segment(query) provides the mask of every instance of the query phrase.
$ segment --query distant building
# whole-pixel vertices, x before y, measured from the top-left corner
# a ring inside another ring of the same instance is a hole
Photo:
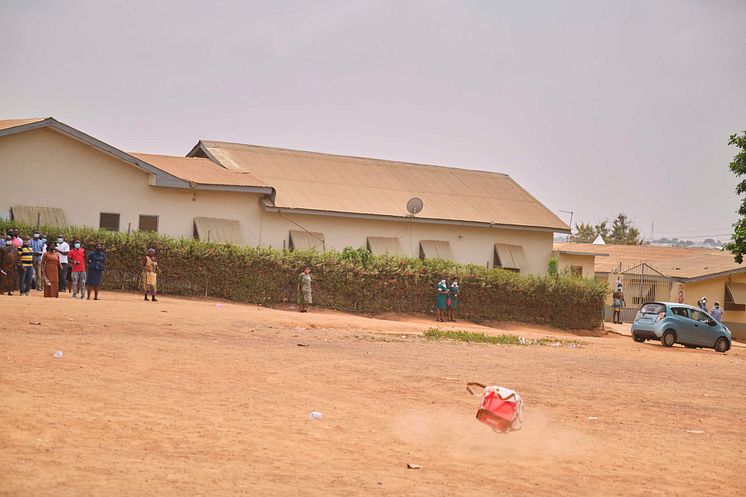
[[[642,303],[649,301],[676,301],[680,290],[684,291],[685,302],[694,306],[701,297],[707,297],[710,307],[717,300],[725,310],[724,321],[738,339],[746,340],[746,266],[735,262],[731,253],[719,250],[700,248],[659,247],[648,245],[608,245],[600,246],[591,244],[555,243],[555,251],[569,250],[607,256],[594,258],[595,277],[612,285],[618,276],[623,280],[627,308],[623,314],[623,320],[631,321]]]
[[[569,233],[569,227],[506,174],[220,142],[200,141],[187,157],[127,153],[52,118],[0,121],[0,168],[4,173],[0,191],[0,212],[8,211],[14,220],[37,224],[94,226],[116,231],[149,230],[173,236],[291,250],[305,248],[342,250],[346,247],[369,249],[374,253],[445,259],[513,270],[525,274],[545,274],[555,232]],[[411,217],[405,206],[411,197],[420,197],[424,203],[422,211]]]

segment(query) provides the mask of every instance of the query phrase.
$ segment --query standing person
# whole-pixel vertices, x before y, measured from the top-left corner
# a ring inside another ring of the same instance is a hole
[[[458,294],[460,290],[457,277],[453,277],[451,284],[449,287],[448,302],[448,321],[455,322],[455,310],[457,309],[458,301]]]
[[[86,265],[85,250],[81,247],[81,243],[79,239],[75,239],[73,242],[73,247],[69,252],[68,257],[71,265],[72,279],[72,298],[75,299],[79,289],[81,301],[85,298],[86,276]]]
[[[441,276],[436,288],[436,319],[439,323],[445,321],[443,317],[443,311],[447,308],[448,288],[445,276]]]
[[[703,310],[703,311],[708,312],[707,302],[707,298],[706,297],[702,297],[697,303],[698,307]]]
[[[92,289],[94,292],[94,300],[98,300],[98,294],[106,257],[102,243],[96,243],[95,250],[89,253],[87,259],[88,263],[87,270],[87,290],[88,292],[87,299],[90,300]]]
[[[19,261],[18,260],[18,251],[12,242],[12,230],[8,230],[10,234],[5,237],[5,246],[0,251],[0,268],[4,271],[0,275],[0,291],[6,292],[10,296],[17,286]]]
[[[157,262],[155,249],[149,248],[141,263],[141,266],[143,270],[142,277],[142,283],[144,295],[144,300],[148,302],[148,293],[150,293],[153,302],[157,302],[156,296],[157,286],[157,275],[161,272]]]
[[[41,263],[41,259],[44,253],[44,248],[45,242],[38,230],[33,233],[33,238],[30,243],[33,253],[34,277],[37,291],[42,291]]]
[[[621,311],[624,305],[626,305],[623,290],[619,286],[612,296],[613,300],[613,307],[612,305],[613,313],[613,323],[618,324],[623,324],[621,318]]]
[[[685,300],[684,296],[684,292],[683,290],[679,290],[678,294],[677,303],[682,304],[683,304]]]
[[[311,268],[307,265],[300,274],[298,278],[298,303],[300,312],[307,312],[307,305],[312,305],[312,287]]]
[[[62,272],[60,264],[60,256],[56,250],[56,243],[48,243],[47,250],[42,257],[41,265],[42,267],[42,277],[44,289],[44,298],[58,298],[59,288],[59,276]]]
[[[22,243],[21,247],[18,248],[19,264],[21,269],[20,274],[20,295],[28,296],[33,280],[34,269],[33,264],[33,250],[30,245],[30,240],[27,236]]]
[[[722,322],[722,316],[724,312],[723,311],[718,301],[717,300],[714,304],[713,308],[711,309],[710,313],[714,319],[718,322]]]
[[[615,290],[620,291],[621,291],[623,287],[623,283],[620,276],[618,276],[615,283]]]
[[[68,242],[65,242],[64,235],[60,234],[57,239],[56,250],[59,257],[59,262],[60,272],[58,280],[59,290],[64,293],[67,287],[68,259],[68,256],[70,248]]]
[[[16,248],[20,248],[23,244],[23,241],[19,234],[19,230],[15,229],[10,231],[12,231],[12,243]]]

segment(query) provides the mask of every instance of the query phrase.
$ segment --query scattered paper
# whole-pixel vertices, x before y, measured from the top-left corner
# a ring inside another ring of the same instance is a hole
[[[595,416],[590,416],[586,419],[591,420],[598,420],[599,418]]]
[[[687,429],[688,430],[684,430],[688,433],[699,434],[703,434],[704,432],[703,430],[699,430]]]
[[[421,465],[418,464],[408,463],[407,466],[408,469],[421,469]]]

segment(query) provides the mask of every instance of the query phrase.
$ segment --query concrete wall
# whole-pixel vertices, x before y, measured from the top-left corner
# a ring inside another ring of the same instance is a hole
[[[567,270],[572,266],[580,266],[582,269],[582,276],[586,278],[594,278],[595,276],[594,266],[595,262],[595,256],[589,255],[579,255],[555,253],[555,254],[558,259],[558,268],[560,272]]]
[[[100,212],[120,213],[120,231],[126,231],[129,222],[136,231],[140,214],[159,216],[159,232],[178,237],[193,238],[193,217],[201,216],[239,220],[244,244],[282,248],[288,245],[289,230],[305,229],[324,233],[327,249],[365,248],[367,236],[399,237],[406,255],[419,256],[419,240],[449,240],[456,262],[493,266],[494,243],[509,243],[523,246],[528,265],[522,273],[544,274],[552,251],[552,233],[512,229],[468,227],[401,221],[382,221],[311,215],[285,214],[265,211],[260,204],[260,196],[255,194],[177,189],[149,186],[148,174],[131,165],[50,129],[43,128],[0,138],[0,169],[3,173],[3,180],[0,184],[0,211],[7,210],[14,204],[63,208],[68,224],[98,227]]]
[[[258,204],[258,196],[242,193],[203,191],[192,192],[187,190],[148,186],[148,174],[131,165],[80,142],[48,128],[42,128],[0,138],[0,169],[2,176],[0,187],[0,211],[8,211],[13,204],[63,208],[68,224],[99,227],[100,212],[120,213],[120,231],[126,231],[130,222],[133,230],[137,229],[140,215],[159,215],[159,233],[191,238],[193,234],[193,217],[200,216],[240,219],[245,243],[256,243],[259,228],[248,222],[244,214]]]

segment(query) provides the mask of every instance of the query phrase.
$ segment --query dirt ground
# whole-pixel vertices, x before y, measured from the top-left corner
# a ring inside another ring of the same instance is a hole
[[[103,293],[101,302],[0,295],[0,496],[246,496],[345,495],[457,496],[511,495],[594,496],[743,496],[746,491],[746,390],[744,386],[746,349],[736,348],[724,355],[709,350],[669,349],[611,334],[598,337],[574,337],[561,332],[512,324],[501,327],[526,336],[555,335],[579,340],[579,347],[509,346],[428,341],[420,336],[433,323],[422,317],[390,316],[374,319],[316,310],[306,314],[214,301],[163,297],[159,303],[146,303],[135,294]],[[473,418],[479,401],[464,390],[467,381],[504,385],[519,391],[526,403],[523,431],[498,436]],[[454,329],[500,331],[456,322]],[[322,420],[309,420],[311,410],[323,412]],[[421,464],[421,469],[407,469],[407,463]]]

